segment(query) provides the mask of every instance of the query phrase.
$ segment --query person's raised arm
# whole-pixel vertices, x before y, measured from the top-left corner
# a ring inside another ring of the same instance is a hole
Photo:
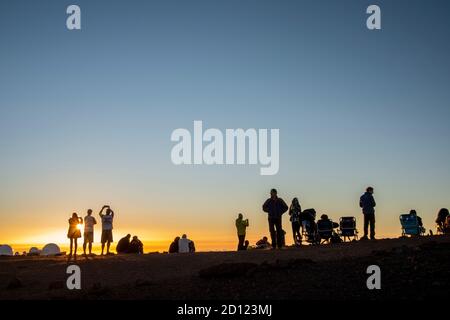
[[[105,205],[104,205],[100,211],[99,214],[101,218],[103,215],[104,208],[105,209],[109,206]]]

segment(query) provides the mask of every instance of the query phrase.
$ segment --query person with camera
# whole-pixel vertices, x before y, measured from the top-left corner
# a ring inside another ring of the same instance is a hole
[[[110,251],[110,245],[113,241],[113,233],[112,235],[113,225],[114,213],[110,206],[106,205],[104,205],[99,214],[101,218],[102,226],[101,245],[102,243],[101,255],[105,254],[104,253],[105,243],[107,247],[107,251],[106,253],[107,255],[111,254]],[[103,212],[106,208],[106,214],[103,214]]]
[[[238,218],[237,218],[235,223],[237,231],[238,239],[238,251],[245,250],[246,250],[244,243],[245,243],[246,232],[246,228],[250,225],[248,219],[243,220],[243,216],[242,213],[239,213]]]

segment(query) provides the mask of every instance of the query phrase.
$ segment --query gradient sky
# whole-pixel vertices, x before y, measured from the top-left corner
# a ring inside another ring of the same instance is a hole
[[[426,227],[434,229],[434,219],[440,207],[450,207],[449,135],[450,97],[450,3],[446,1],[277,1],[273,0],[181,1],[0,1],[0,243],[64,242],[68,220],[73,210],[83,215],[88,207],[98,211],[103,204],[110,204],[116,212],[116,239],[129,232],[140,235],[144,240],[167,242],[184,232],[200,244],[199,249],[234,248],[235,234],[234,219],[239,211],[250,219],[249,237],[252,242],[268,234],[266,215],[262,213],[261,206],[271,188],[276,186],[287,203],[297,195],[304,208],[312,207],[336,220],[343,215],[356,215],[361,232],[362,217],[358,204],[359,197],[367,185],[375,186],[378,237],[400,235],[399,215],[414,207],[423,218]],[[280,170],[277,176],[259,176],[259,166],[173,166],[170,157],[172,131],[178,127],[192,130],[193,120],[203,120],[205,128],[280,128]],[[377,3],[382,9],[382,31],[369,31],[366,27],[366,7]],[[66,30],[66,7],[71,4],[79,4],[82,12],[82,31]],[[289,221],[286,216],[283,222],[291,240]]]

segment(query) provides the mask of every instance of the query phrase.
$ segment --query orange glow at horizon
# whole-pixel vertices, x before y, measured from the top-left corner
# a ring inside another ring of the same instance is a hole
[[[166,251],[175,237],[185,233],[195,242],[197,251],[236,250],[237,238],[234,222],[240,211],[249,219],[250,225],[247,231],[247,238],[252,246],[264,236],[270,237],[267,222],[267,215],[262,212],[260,207],[267,196],[264,192],[256,190],[252,196],[237,195],[226,195],[236,200],[217,206],[216,202],[222,198],[212,197],[205,201],[197,201],[195,197],[181,196],[171,206],[165,195],[159,195],[158,201],[148,205],[148,199],[135,199],[126,193],[121,202],[117,201],[112,206],[115,213],[113,236],[115,243],[127,234],[137,235],[144,243],[146,252],[155,251]],[[41,245],[52,242],[64,246],[70,242],[67,238],[68,222],[72,208],[87,208],[83,210],[76,210],[81,217],[85,216],[85,212],[88,207],[84,204],[90,202],[102,204],[92,209],[97,223],[94,228],[94,246],[99,245],[101,233],[101,222],[98,212],[102,205],[110,202],[103,199],[97,200],[89,199],[95,196],[85,194],[75,195],[75,201],[68,197],[58,201],[41,201],[15,202],[13,206],[0,202],[0,213],[2,220],[0,227],[0,243],[15,244],[36,244]],[[333,199],[323,202],[320,195],[313,194],[302,201],[303,208],[315,207],[319,213],[326,212],[332,220],[338,221],[340,216],[356,216],[359,235],[363,233],[363,218],[359,207],[355,206],[348,210],[349,204],[348,197],[337,196]],[[394,199],[379,196],[375,199],[381,204],[377,213],[377,238],[395,238],[400,236],[401,232],[398,214],[407,210]],[[432,208],[426,215],[420,207],[416,207],[421,214],[426,228],[434,230],[434,220],[438,207],[434,208],[429,200],[421,206]],[[286,232],[286,242],[289,246],[293,242],[289,217],[286,213],[283,217],[283,226]],[[295,194],[282,194],[287,203]],[[82,244],[84,238],[80,238],[77,243]],[[359,193],[356,191],[354,198],[358,198]],[[15,212],[7,215],[6,212]]]

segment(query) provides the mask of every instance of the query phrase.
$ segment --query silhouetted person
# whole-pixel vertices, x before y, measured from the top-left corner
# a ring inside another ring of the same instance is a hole
[[[362,212],[364,216],[364,235],[360,240],[367,240],[368,238],[369,224],[370,226],[370,238],[375,241],[375,209],[376,203],[373,196],[374,190],[372,187],[368,187],[365,192],[360,198],[360,207],[362,208]]]
[[[271,245],[268,241],[268,239],[265,235],[264,237],[256,242],[256,248],[259,249],[265,249],[270,247]]]
[[[290,220],[292,225],[293,237],[295,246],[296,245],[301,245],[302,239],[300,228],[301,224],[300,219],[301,212],[302,212],[300,204],[297,198],[294,198],[289,209]]]
[[[435,222],[437,223],[440,232],[444,233],[448,232],[449,225],[448,227],[447,222],[447,218],[449,215],[449,211],[447,208],[443,208],[439,210],[437,218]]]
[[[69,257],[71,257],[72,253],[76,259],[77,251],[77,239],[82,237],[81,236],[81,229],[79,225],[83,223],[83,219],[80,217],[78,217],[77,213],[73,213],[71,218],[68,220],[69,224],[69,227],[67,236],[70,240],[70,250]]]
[[[118,245],[117,243],[116,249],[117,253],[121,254],[128,253],[130,245],[130,240],[131,236],[132,235],[128,234],[126,236],[119,240]]]
[[[97,222],[96,220],[92,215],[92,211],[90,208],[87,212],[87,216],[84,219],[84,233],[83,252],[85,256],[86,254],[86,247],[88,244],[89,255],[92,255],[92,244],[94,240],[94,225],[98,223]]]
[[[418,224],[420,227],[424,227],[423,226],[422,218],[418,216],[416,210],[412,209],[409,214],[412,216],[416,216]]]
[[[272,243],[272,247],[275,248],[278,246],[278,248],[282,248],[283,242],[282,220],[282,216],[288,209],[287,205],[282,198],[278,198],[276,189],[272,189],[270,193],[270,198],[266,200],[263,206],[263,211],[268,213],[268,217],[269,229],[271,235]]]
[[[249,241],[247,240],[246,239],[243,246],[243,250],[247,250],[249,245]]]
[[[137,236],[133,236],[133,237],[129,245],[129,249],[128,252],[130,253],[139,254],[143,254],[143,243],[139,240]]]
[[[409,214],[412,216],[415,216],[417,220],[417,223],[419,227],[421,235],[423,232],[424,234],[426,230],[425,229],[423,226],[422,218],[419,216],[417,214],[416,210],[412,209]]]
[[[196,249],[194,241],[191,240],[189,243],[189,252],[191,253],[195,253],[196,251]]]
[[[177,253],[179,252],[179,248],[178,244],[179,244],[180,237],[176,237],[172,243],[170,244],[169,249],[169,253]]]
[[[188,239],[186,234],[183,234],[181,239],[179,239],[178,244],[178,252],[181,253],[187,253],[191,252],[192,248],[192,241],[189,239]],[[195,246],[194,249],[195,251]]]
[[[241,250],[246,250],[244,249],[244,245],[246,234],[246,229],[249,225],[249,223],[248,219],[244,220],[243,217],[244,216],[240,213],[237,218],[235,223],[237,231],[238,239],[238,251]]]
[[[101,210],[99,213],[102,223],[102,232],[101,239],[102,249],[101,253],[103,256],[105,244],[107,245],[107,254],[110,254],[110,245],[112,241],[113,243],[113,233],[112,235],[113,225],[114,213],[109,206],[105,205]],[[106,208],[106,214],[103,214],[103,212]]]
[[[321,217],[320,221],[326,223],[333,229],[338,228],[339,226],[339,224],[331,221],[331,218],[330,220],[327,214],[322,214]]]

